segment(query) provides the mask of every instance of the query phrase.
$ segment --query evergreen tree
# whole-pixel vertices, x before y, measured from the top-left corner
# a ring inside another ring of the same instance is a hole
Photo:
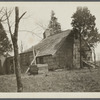
[[[82,9],[82,7],[78,7],[76,12],[73,14],[72,19],[72,24],[71,22],[73,29],[76,29],[85,39],[90,38],[91,34],[90,36],[91,33],[93,37],[94,33],[95,35],[94,30],[96,33],[96,29],[95,24],[96,26],[95,21],[96,19],[94,15],[91,14],[87,7],[83,7]]]
[[[97,44],[100,40],[99,35],[97,30],[95,20],[96,20],[95,16],[91,14],[87,7],[83,7],[82,9],[82,7],[78,7],[76,12],[73,14],[72,19],[72,23],[71,24],[73,28],[73,32],[76,33],[74,34],[78,36],[76,37],[80,37],[80,57],[81,55],[81,48],[82,50],[81,42],[81,38],[83,38],[89,43],[93,50],[95,46],[95,44]],[[80,65],[81,63],[81,56],[80,58]]]
[[[5,52],[10,51],[12,46],[9,40],[5,31],[1,22],[0,23],[0,54],[4,54]]]
[[[58,33],[61,32],[61,27],[60,23],[57,22],[57,18],[53,15],[55,15],[54,11],[51,11],[51,19],[49,23],[48,28],[54,32],[54,33]]]

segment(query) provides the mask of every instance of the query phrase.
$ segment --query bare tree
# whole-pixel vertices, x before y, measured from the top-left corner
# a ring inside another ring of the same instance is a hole
[[[38,27],[40,29],[44,30],[45,31],[48,27],[48,25],[42,22],[39,21],[35,23]]]
[[[8,16],[10,16],[12,12],[11,10],[8,11],[6,7],[5,12],[5,13],[7,21],[8,29],[9,27],[9,32],[11,36],[13,46],[14,50],[14,54],[15,68],[16,77],[17,83],[17,92],[22,92],[23,91],[23,87],[21,79],[21,71],[20,67],[19,58],[18,53],[19,55],[18,50],[18,46],[17,41],[18,43],[18,37],[19,23],[22,18],[25,14],[27,12],[24,12],[19,18],[19,8],[17,7],[15,7],[15,21],[14,32],[12,32],[11,27],[10,20],[9,19],[10,17]]]

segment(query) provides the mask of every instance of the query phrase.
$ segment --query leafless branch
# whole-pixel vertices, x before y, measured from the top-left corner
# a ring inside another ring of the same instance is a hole
[[[5,11],[7,22],[9,30],[9,32],[12,38],[13,38],[13,33],[12,35],[11,27],[9,19],[10,16],[12,12],[12,10],[9,14],[8,16],[7,7]]]
[[[25,12],[19,17],[19,22],[20,20],[26,13],[27,12]]]
[[[6,9],[4,9],[4,13],[3,16],[1,17],[1,20],[3,22],[7,20],[7,17],[9,19],[9,17],[10,17],[13,11],[13,9],[10,9],[8,12],[6,7]],[[3,17],[5,17],[4,20]],[[6,14],[6,13],[8,13]],[[6,16],[6,17],[5,17]]]
[[[25,19],[31,18],[30,17],[30,15],[27,16],[22,18]]]
[[[38,23],[35,24],[37,25],[43,29],[44,30],[48,29],[47,28],[45,24],[45,26],[42,24],[38,22]]]
[[[28,32],[33,34],[42,39],[42,37],[41,37],[32,31],[24,30],[18,30],[21,31]]]
[[[1,16],[0,20],[2,21],[3,17],[5,17],[5,13]]]
[[[2,7],[0,11],[0,13],[3,11],[4,7]]]

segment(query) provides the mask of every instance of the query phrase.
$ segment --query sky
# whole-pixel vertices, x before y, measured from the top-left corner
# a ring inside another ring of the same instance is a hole
[[[96,19],[96,27],[98,28],[99,34],[100,32],[100,2],[0,2],[0,7],[7,7],[8,9],[17,6],[19,7],[20,15],[24,13],[25,11],[27,12],[23,18],[21,20],[19,27],[19,37],[18,35],[19,40],[18,43],[20,47],[21,42],[21,40],[24,47],[24,50],[29,48],[34,45],[38,43],[42,40],[43,36],[44,29],[41,27],[39,26],[41,25],[45,27],[46,28],[50,20],[51,11],[52,9],[55,13],[55,15],[58,19],[58,21],[61,25],[62,30],[72,29],[71,22],[72,21],[71,16],[76,12],[76,8],[80,6],[84,7],[88,7],[89,11],[90,9],[91,14],[95,15]],[[99,48],[100,50],[100,44],[99,44],[96,49],[96,53],[99,58],[100,53]],[[14,13],[13,11],[10,22],[13,23],[14,21]],[[8,29],[8,28],[6,24],[4,24],[4,27],[7,31]],[[8,35],[9,37],[9,33],[7,33]],[[13,26],[12,29],[13,31]]]

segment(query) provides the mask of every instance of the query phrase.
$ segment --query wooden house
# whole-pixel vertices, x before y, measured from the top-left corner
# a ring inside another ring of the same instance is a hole
[[[0,75],[7,73],[6,72],[6,61],[7,57],[11,56],[7,53],[8,54],[1,54],[0,57]]]
[[[44,37],[44,38],[41,42],[34,46],[33,46],[30,48],[25,52],[23,53],[28,53],[33,54],[33,50],[35,50],[35,54],[37,54],[36,60],[36,64],[48,64],[48,69],[50,70],[54,70],[60,68],[68,68],[66,69],[75,68],[80,68],[80,40],[79,38],[75,38],[74,34],[70,31],[72,30],[67,30],[60,33],[58,33],[54,34],[49,32],[49,30],[46,30],[43,35]],[[90,61],[91,60],[92,62],[92,51],[88,44],[87,44],[85,40],[82,40],[82,44],[85,44],[82,46],[86,49],[83,50],[85,50],[85,54],[87,55],[86,57],[82,56],[82,60],[83,59]],[[32,60],[31,58],[30,62]],[[39,52],[38,54],[36,53]],[[28,58],[27,60],[29,60]],[[32,55],[31,56],[32,58]]]
[[[48,30],[46,30],[43,34],[44,37],[37,45],[33,46],[24,52],[19,55],[20,57],[20,61],[21,69],[22,73],[26,73],[25,72],[31,63],[35,56],[36,55],[37,55],[35,61],[36,64],[47,64],[49,70],[53,70],[61,68],[69,69],[76,68],[80,68],[80,41],[79,37],[77,38],[75,38],[75,34],[72,33],[71,30],[62,31],[61,33],[57,33],[55,34],[51,32]],[[90,61],[92,61],[92,51],[90,47],[86,41],[84,40],[82,40],[82,44],[85,44],[83,45],[84,51],[86,55],[85,58],[82,54],[82,59]],[[9,67],[10,66],[8,63],[12,63],[11,58],[12,60],[14,59],[9,57],[7,60],[7,65],[9,66],[6,68],[12,69],[10,68]],[[10,71],[6,72],[9,73],[9,72]]]

